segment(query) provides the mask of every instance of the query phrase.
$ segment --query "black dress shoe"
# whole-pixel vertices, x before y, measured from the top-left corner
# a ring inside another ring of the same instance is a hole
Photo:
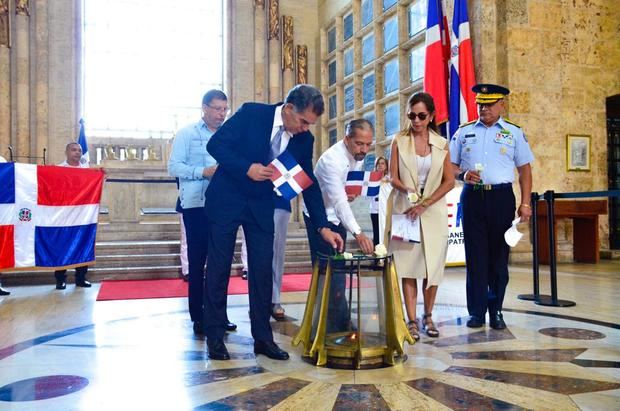
[[[272,359],[279,360],[289,360],[289,355],[286,351],[282,350],[272,341],[261,341],[259,340],[254,342],[254,354],[262,354]]]
[[[1,286],[0,288],[0,296],[6,296],[11,294],[10,291],[7,290],[2,288]]]
[[[484,326],[485,322],[484,318],[481,318],[477,316],[471,316],[470,319],[466,322],[467,327],[472,328],[479,328],[483,326]]]
[[[499,312],[492,314],[490,312],[490,327],[496,330],[501,330],[506,328],[506,324],[503,319],[503,316],[501,312]]]
[[[193,322],[193,330],[194,334],[198,335],[202,335],[201,336],[205,334],[203,324],[200,322],[197,321]]]
[[[89,288],[93,285],[88,281],[86,280],[76,281],[76,286],[85,288]]]
[[[66,282],[57,282],[56,285],[56,290],[62,290],[66,289]]]
[[[237,329],[237,325],[233,323],[229,322],[227,322],[224,328],[225,328],[226,331],[235,331]]]
[[[215,360],[229,360],[230,356],[226,347],[222,339],[215,340],[211,340],[207,339],[208,357]]]
[[[248,275],[247,271],[244,270],[241,277],[242,277],[243,280],[247,280],[248,276]]]

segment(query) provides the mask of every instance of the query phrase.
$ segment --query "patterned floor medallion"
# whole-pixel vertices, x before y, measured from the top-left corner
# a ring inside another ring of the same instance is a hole
[[[180,311],[104,322],[47,335],[0,350],[0,408],[29,400],[32,409],[56,409],[53,402],[63,397],[71,398],[76,410],[107,409],[125,409],[114,398],[125,394],[124,406],[135,405],[134,409],[256,410],[279,409],[311,410],[468,409],[578,409],[575,399],[592,394],[614,399],[620,396],[620,365],[613,356],[620,339],[620,329],[615,323],[607,327],[582,321],[507,310],[504,315],[509,328],[498,332],[489,328],[471,329],[465,327],[466,311],[464,307],[438,306],[433,314],[442,336],[433,339],[423,334],[421,341],[412,346],[405,344],[406,360],[393,367],[370,370],[337,370],[314,366],[300,359],[301,347],[293,347],[290,343],[298,331],[304,306],[300,304],[288,304],[286,321],[272,322],[275,340],[292,355],[289,361],[275,361],[254,353],[246,305],[229,308],[229,316],[240,326],[237,332],[227,334],[225,341],[232,357],[230,361],[210,361],[206,355],[204,339],[194,336],[185,312]]]
[[[540,329],[539,332],[544,335],[554,337],[567,339],[586,340],[594,340],[601,339],[605,338],[605,334],[599,332],[586,329],[578,328],[556,327],[551,327],[549,328]]]

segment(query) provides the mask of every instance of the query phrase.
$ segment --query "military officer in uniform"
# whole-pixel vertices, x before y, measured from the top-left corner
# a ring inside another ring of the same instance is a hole
[[[474,328],[482,327],[485,323],[485,315],[488,310],[490,327],[503,330],[506,326],[502,314],[502,305],[508,281],[508,268],[509,248],[502,235],[510,227],[515,215],[515,196],[513,191],[514,169],[518,170],[521,199],[517,212],[523,222],[528,222],[531,214],[529,202],[532,183],[531,163],[534,157],[521,127],[501,116],[504,110],[504,99],[510,93],[506,87],[490,84],[478,84],[471,89],[476,93],[479,119],[463,125],[456,131],[450,142],[451,161],[455,167],[455,172],[465,184],[461,196],[467,272],[466,290],[468,311],[470,316],[466,326]]]

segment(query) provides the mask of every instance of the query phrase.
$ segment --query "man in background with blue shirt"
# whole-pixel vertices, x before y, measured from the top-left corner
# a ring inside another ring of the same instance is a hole
[[[179,179],[179,198],[187,240],[187,250],[189,266],[189,289],[188,294],[189,310],[194,332],[200,335],[204,334],[203,306],[204,294],[204,269],[207,257],[208,243],[207,219],[204,210],[205,192],[214,173],[217,168],[216,160],[209,154],[206,147],[212,136],[223,123],[229,110],[226,94],[219,90],[213,90],[207,91],[202,100],[202,119],[179,130],[175,137],[168,165],[168,174]],[[236,325],[227,321],[226,330],[231,331],[237,329]]]
[[[504,110],[504,98],[510,92],[506,87],[490,84],[478,84],[471,89],[475,92],[478,106],[479,119],[463,125],[456,131],[450,142],[451,162],[456,166],[459,179],[465,182],[461,196],[467,275],[466,289],[468,310],[470,315],[467,326],[473,328],[482,327],[485,323],[485,314],[488,309],[490,326],[494,329],[506,329],[502,313],[503,300],[508,282],[508,269],[509,247],[505,242],[503,234],[510,227],[515,214],[515,198],[512,185],[515,177],[514,168],[518,169],[521,202],[517,210],[522,222],[528,222],[531,215],[529,202],[532,184],[531,163],[534,157],[521,127],[501,117]]]

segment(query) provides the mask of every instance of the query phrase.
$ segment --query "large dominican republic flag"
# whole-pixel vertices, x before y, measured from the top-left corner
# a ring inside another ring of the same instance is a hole
[[[368,197],[374,197],[379,195],[381,178],[384,176],[381,171],[348,171],[345,187],[346,194],[365,196]]]
[[[273,168],[273,173],[271,179],[275,187],[275,191],[287,200],[291,200],[311,185],[314,184],[312,180],[305,172],[289,152],[285,150],[267,166]]]
[[[467,0],[455,0],[454,11],[452,26],[450,73],[450,91],[449,136],[454,135],[459,125],[473,120],[478,117],[475,99],[475,95],[471,89],[475,84],[475,77],[473,60],[472,45],[470,35],[467,5]]]
[[[10,271],[36,267],[55,268],[67,268],[93,262],[95,258],[94,250],[99,208],[104,176],[102,171],[93,169],[11,163],[2,163],[0,169],[0,271]]]
[[[442,0],[428,0],[426,40],[425,70],[424,77],[424,90],[434,98],[436,113],[435,118],[437,125],[442,124],[448,120],[449,113],[448,102],[448,76],[449,40],[447,33],[446,21],[443,14]]]

